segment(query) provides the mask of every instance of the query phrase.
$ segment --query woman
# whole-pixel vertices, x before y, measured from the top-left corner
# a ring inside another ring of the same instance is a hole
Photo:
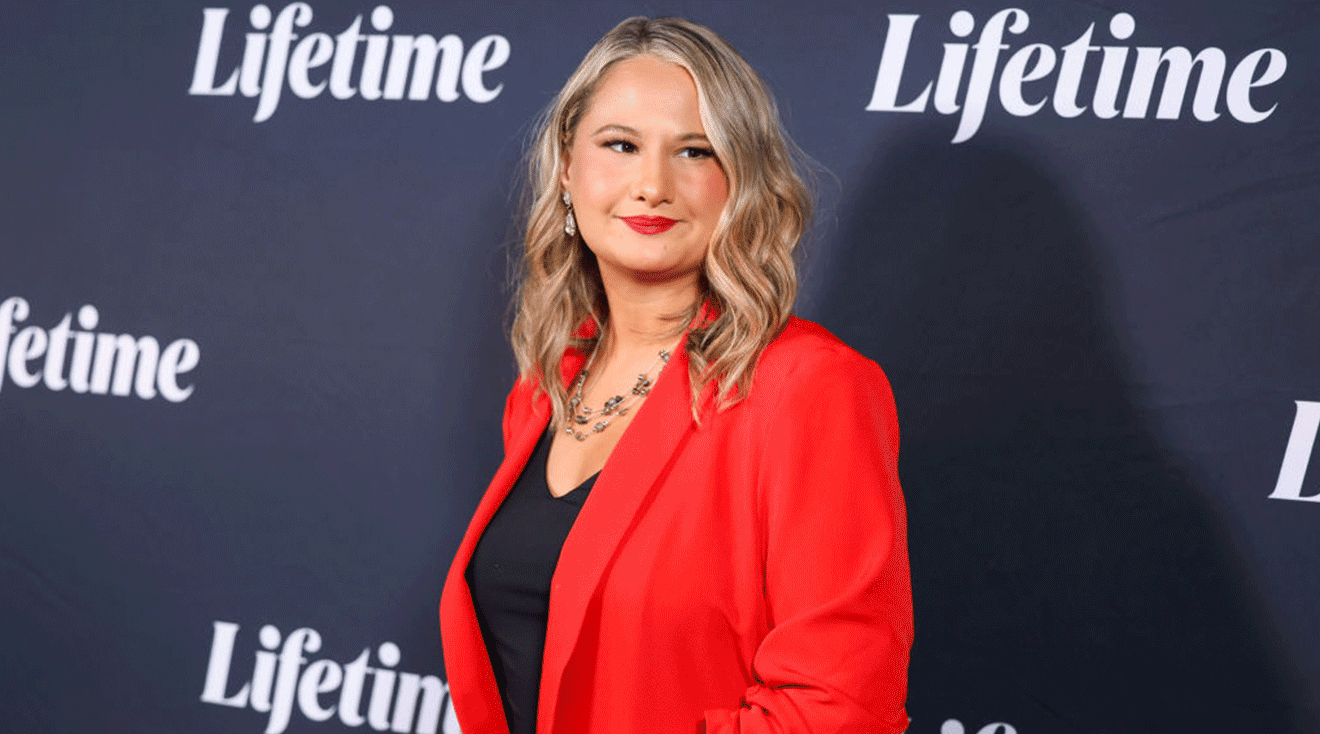
[[[818,326],[790,316],[797,281],[791,254],[804,228],[809,202],[792,166],[775,107],[759,78],[733,49],[709,29],[683,20],[632,18],[610,31],[589,53],[550,107],[531,158],[531,206],[512,343],[522,373],[507,400],[503,426],[505,456],[457,552],[441,602],[443,648],[454,710],[465,734],[700,732],[903,732],[906,671],[912,631],[903,503],[896,474],[897,427],[888,383],[880,369]]]

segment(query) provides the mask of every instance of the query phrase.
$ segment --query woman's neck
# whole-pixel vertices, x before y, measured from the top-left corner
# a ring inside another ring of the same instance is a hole
[[[678,334],[686,324],[680,324],[674,317],[687,313],[700,295],[696,277],[684,282],[645,284],[628,283],[620,284],[604,283],[609,307],[609,317],[606,324],[605,345],[607,353],[597,356],[612,361],[615,356],[629,362],[648,354],[653,355],[660,349],[670,349],[678,341]]]

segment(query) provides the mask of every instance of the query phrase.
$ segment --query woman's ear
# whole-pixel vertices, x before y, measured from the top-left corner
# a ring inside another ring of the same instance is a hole
[[[561,161],[561,170],[560,183],[562,188],[567,190],[570,183],[570,174],[569,176],[571,158],[569,149],[565,147],[562,154]]]

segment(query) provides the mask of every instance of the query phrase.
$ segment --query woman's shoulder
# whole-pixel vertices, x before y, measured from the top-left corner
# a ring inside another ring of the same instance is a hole
[[[819,399],[856,397],[862,394],[877,393],[887,401],[893,399],[888,379],[878,364],[855,350],[821,325],[792,316],[784,329],[764,350],[758,362],[749,399],[752,404],[768,409],[779,409],[788,404]]]
[[[756,371],[743,418],[750,425],[764,425],[767,436],[776,435],[795,437],[808,442],[855,441],[867,442],[877,440],[896,449],[898,438],[896,409],[891,384],[881,367],[820,325],[794,317],[764,351]]]
[[[534,375],[518,374],[505,400],[504,418],[506,433],[510,425],[518,425],[530,419],[539,411],[549,411],[548,397],[541,388],[539,381]],[[506,441],[509,437],[505,435]]]
[[[757,366],[757,378],[764,376],[772,379],[793,381],[821,377],[837,377],[861,373],[883,376],[883,372],[875,362],[855,350],[820,324],[793,316],[777,337],[765,348]]]

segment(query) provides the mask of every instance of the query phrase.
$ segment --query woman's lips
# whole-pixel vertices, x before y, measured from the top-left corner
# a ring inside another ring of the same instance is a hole
[[[661,234],[676,224],[676,220],[660,216],[632,216],[621,218],[630,228],[639,233],[647,235]]]

